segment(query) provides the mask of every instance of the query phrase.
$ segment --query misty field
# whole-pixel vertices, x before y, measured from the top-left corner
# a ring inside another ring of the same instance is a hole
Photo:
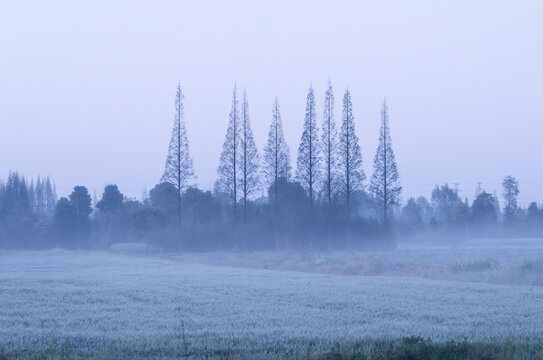
[[[511,285],[429,279],[406,276],[365,276],[270,270],[209,264],[218,259],[201,256],[128,256],[103,253],[78,253],[53,251],[44,253],[0,253],[0,358],[52,357],[65,358],[79,357],[110,358],[226,358],[230,357],[305,358],[362,342],[389,341],[409,336],[420,336],[436,342],[455,340],[541,344],[543,337],[543,287],[530,285]],[[451,269],[458,263],[452,260]]]

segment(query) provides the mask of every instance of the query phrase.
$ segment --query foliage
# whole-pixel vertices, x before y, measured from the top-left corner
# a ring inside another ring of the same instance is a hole
[[[448,184],[446,184],[440,187],[436,185],[436,186],[432,192],[431,197],[432,204],[435,210],[434,213],[437,220],[442,223],[448,223],[452,222],[455,218],[455,210],[457,206],[461,201],[456,190],[451,188]]]
[[[471,218],[474,223],[480,225],[487,225],[496,223],[497,219],[497,211],[495,207],[495,200],[494,196],[484,191],[475,199],[473,203],[472,208]]]
[[[117,210],[123,205],[124,197],[119,190],[117,185],[107,185],[104,189],[103,195],[101,200],[96,204],[96,208],[103,212],[111,212]]]
[[[503,188],[503,197],[505,201],[504,216],[504,221],[509,224],[515,221],[518,206],[517,203],[518,194],[520,193],[519,188],[519,184],[517,180],[512,176],[506,176],[504,179],[502,184]]]
[[[35,218],[32,209],[30,197],[24,176],[20,176],[17,172],[10,172],[5,184],[0,182],[0,246],[4,248],[16,248],[29,246],[35,235]]]

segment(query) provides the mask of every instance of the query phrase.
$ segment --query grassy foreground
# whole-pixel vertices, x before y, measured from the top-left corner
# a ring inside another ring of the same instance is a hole
[[[543,359],[543,306],[543,290],[540,286],[426,279],[407,276],[351,276],[292,271],[278,271],[202,263],[183,257],[140,257],[95,253],[53,251],[44,253],[0,253],[0,359],[328,359]]]
[[[0,350],[0,360],[16,359],[27,360],[110,359],[231,359],[295,359],[318,360],[439,360],[490,360],[543,359],[543,344],[525,344],[508,342],[500,343],[471,342],[466,339],[462,341],[434,342],[430,339],[424,339],[420,337],[406,337],[399,340],[391,341],[366,341],[354,344],[348,347],[342,347],[338,344],[328,352],[322,354],[316,353],[309,346],[305,351],[280,353],[271,351],[260,353],[247,353],[232,351],[211,352],[207,354],[192,354],[185,349],[179,348],[172,352],[163,352],[151,349],[145,352],[134,353],[122,351],[112,343],[99,345],[94,354],[83,354],[79,352],[76,344],[58,344],[53,341],[48,348],[39,350],[28,350],[17,353],[7,354]]]
[[[495,359],[499,360],[528,359],[543,359],[543,345],[531,345],[507,342],[503,343],[491,343],[462,341],[451,341],[444,343],[435,343],[430,340],[417,337],[408,337],[396,342],[384,342],[362,343],[351,348],[336,350],[316,358],[322,360],[390,360],[414,360],[443,359],[454,360],[459,359],[474,360]]]

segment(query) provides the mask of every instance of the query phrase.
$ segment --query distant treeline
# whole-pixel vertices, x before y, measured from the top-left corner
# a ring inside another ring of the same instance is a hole
[[[317,123],[315,99],[312,87],[308,92],[303,130],[298,151],[296,171],[293,177],[289,149],[285,141],[278,100],[274,100],[267,143],[261,157],[257,149],[250,124],[248,100],[245,91],[240,101],[234,88],[228,125],[213,192],[197,188],[183,115],[183,95],[179,84],[176,93],[174,123],[164,171],[160,183],[139,201],[125,197],[115,184],[106,186],[101,199],[93,205],[86,186],[76,186],[70,196],[57,199],[55,190],[49,178],[29,182],[16,172],[11,172],[5,182],[0,181],[0,246],[4,248],[36,248],[103,249],[119,242],[143,242],[165,250],[286,249],[298,248],[311,249],[391,248],[399,237],[427,237],[431,240],[455,240],[476,237],[517,236],[543,236],[543,210],[534,202],[525,210],[516,205],[519,189],[517,180],[509,175],[503,182],[504,210],[500,210],[496,196],[480,190],[472,204],[458,196],[458,191],[445,184],[434,189],[430,200],[423,197],[411,198],[401,207],[399,174],[392,147],[387,103],[383,103],[378,144],[373,163],[373,173],[367,184],[362,165],[363,160],[356,131],[350,91],[344,93],[340,129],[336,130],[333,89],[329,82],[325,95],[320,132]]]

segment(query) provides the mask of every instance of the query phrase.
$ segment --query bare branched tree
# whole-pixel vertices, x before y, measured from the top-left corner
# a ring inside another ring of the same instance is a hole
[[[338,164],[337,153],[339,149],[338,138],[334,115],[334,96],[331,82],[328,82],[328,87],[325,93],[322,132],[321,138],[323,165],[323,180],[322,185],[323,195],[329,207],[331,206],[334,197],[337,190],[336,188],[338,176]]]
[[[183,114],[184,109],[183,104],[183,96],[180,83],[178,83],[175,101],[175,111],[174,122],[164,172],[161,178],[161,182],[165,182],[173,184],[176,188],[179,194],[177,201],[177,211],[178,221],[180,224],[181,218],[181,194],[186,187],[195,184],[196,180],[194,172],[192,159],[190,155],[188,139]]]
[[[260,161],[251,126],[249,116],[249,108],[245,90],[243,96],[241,110],[241,143],[240,156],[241,178],[240,180],[241,194],[243,202],[243,210],[244,218],[246,217],[247,207],[247,201],[255,195],[261,186],[259,171],[259,163]]]
[[[347,88],[343,100],[342,124],[339,139],[339,159],[338,157],[340,176],[340,194],[346,206],[348,216],[350,217],[352,209],[352,197],[355,191],[364,189],[363,183],[365,176],[362,166],[362,157],[358,139],[355,131],[355,127],[351,96],[350,92]]]
[[[382,107],[380,133],[378,142],[378,146],[374,160],[374,170],[371,181],[370,189],[378,207],[378,211],[382,214],[382,218],[383,224],[388,225],[392,212],[393,206],[398,204],[402,188],[399,183],[399,175],[392,146],[389,124],[389,120],[388,107],[385,100]]]
[[[268,188],[274,184],[278,183],[280,179],[290,180],[291,174],[291,166],[290,161],[289,148],[285,140],[281,115],[277,98],[276,98],[273,105],[272,116],[272,120],[269,131],[267,144],[264,149],[263,166],[263,171]]]
[[[307,95],[306,108],[303,131],[298,151],[297,167],[296,172],[296,178],[305,190],[309,197],[311,207],[313,204],[320,180],[320,158],[320,148],[318,138],[318,130],[316,120],[316,114],[314,93],[312,87],[310,87]]]
[[[279,108],[279,104],[276,97],[273,105],[272,116],[272,120],[269,131],[267,144],[264,149],[263,170],[268,188],[272,188],[274,192],[273,195],[274,223],[275,231],[275,247],[279,248],[278,220],[279,210],[279,184],[284,180],[289,181],[291,176],[291,169],[289,149],[284,137],[283,126]]]
[[[217,172],[218,176],[217,180],[215,184],[215,189],[220,192],[225,193],[233,206],[234,216],[236,216],[236,210],[238,198],[238,193],[240,169],[240,157],[241,135],[240,117],[239,110],[236,85],[234,87],[232,98],[232,105],[229,117],[229,121]]]

